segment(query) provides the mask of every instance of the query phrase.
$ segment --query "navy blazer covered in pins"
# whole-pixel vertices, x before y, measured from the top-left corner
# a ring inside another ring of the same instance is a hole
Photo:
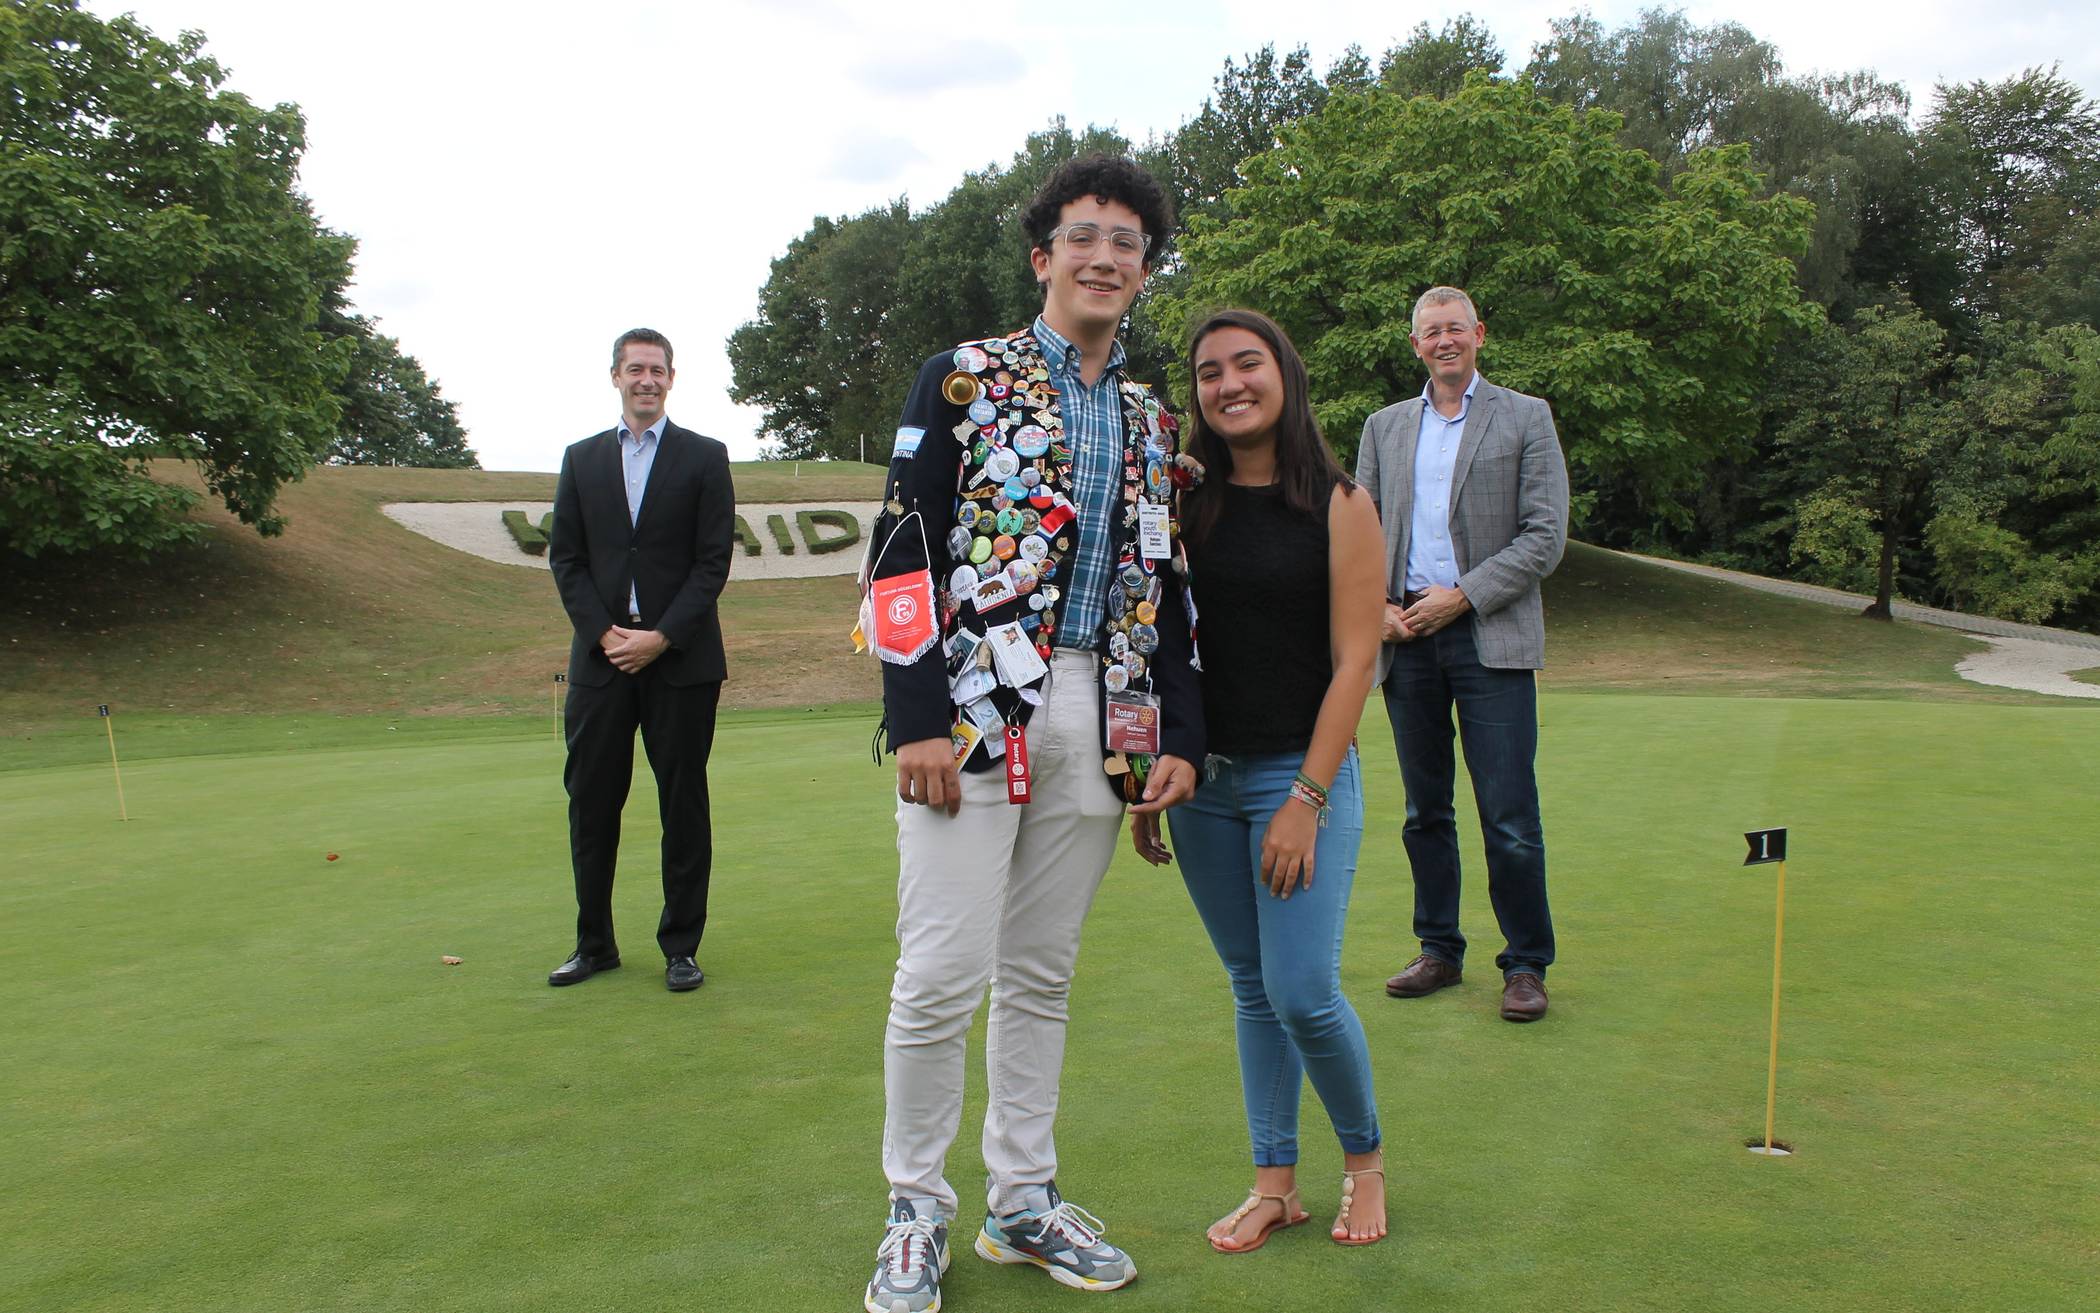
[[[666,422],[637,517],[631,523],[617,431],[611,429],[571,445],[564,454],[557,489],[548,563],[574,630],[567,678],[571,683],[602,686],[617,673],[598,643],[608,626],[627,623],[630,584],[638,597],[642,628],[663,632],[671,645],[652,665],[668,684],[682,686],[723,681],[726,667],[717,603],[729,573],[734,541],[735,501],[726,448],[721,442]]]
[[[922,365],[903,410],[901,426],[924,431],[915,452],[896,454],[889,469],[892,495],[906,511],[919,511],[926,526],[924,542],[912,528],[897,533],[901,516],[888,510],[878,519],[870,555],[885,547],[878,572],[885,578],[929,567],[937,584],[947,579],[956,563],[946,547],[949,530],[954,525],[958,478],[966,453],[954,430],[966,420],[966,409],[943,396],[942,381],[955,367],[951,351],[935,355]],[[1166,592],[1158,611],[1159,649],[1152,663],[1155,690],[1161,697],[1161,753],[1201,763],[1205,739],[1198,674],[1189,663],[1194,650],[1182,598],[1186,583],[1173,569],[1162,569]],[[911,665],[882,663],[886,723],[891,750],[905,743],[946,737],[959,716],[950,694],[945,642],[956,626],[948,623],[934,647]],[[1034,708],[1003,689],[995,697],[1016,723],[1026,724]],[[1136,531],[1119,516],[1111,531],[1111,550],[1120,553],[1133,543]],[[963,769],[979,772],[992,766],[993,754],[974,752]],[[1068,587],[1076,551],[1066,555],[1053,582]],[[966,612],[956,622],[982,632],[984,618]],[[1105,691],[1098,673],[1092,677],[1097,698],[1105,704]],[[1105,714],[1097,719],[1107,756]],[[1115,778],[1103,773],[1104,787],[1117,788]],[[1106,651],[1105,635],[1093,646],[1097,652]],[[1125,432],[1126,445],[1137,439]]]

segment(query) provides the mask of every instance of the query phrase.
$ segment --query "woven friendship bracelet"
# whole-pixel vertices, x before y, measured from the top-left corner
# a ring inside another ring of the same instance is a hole
[[[1318,806],[1325,807],[1329,802],[1329,792],[1327,788],[1319,784],[1301,770],[1295,777],[1295,783],[1311,793],[1318,801]]]
[[[1327,826],[1331,811],[1324,793],[1318,792],[1315,786],[1310,786],[1301,778],[1292,782],[1287,797],[1305,803],[1316,812],[1318,825],[1323,828]]]

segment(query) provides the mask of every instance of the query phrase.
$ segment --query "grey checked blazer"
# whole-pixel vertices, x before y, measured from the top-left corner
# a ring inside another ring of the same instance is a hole
[[[1544,665],[1544,630],[1539,582],[1559,564],[1566,545],[1570,483],[1548,402],[1490,384],[1483,378],[1475,390],[1455,462],[1450,522],[1462,589],[1472,606],[1471,619],[1481,664],[1492,668],[1537,669]],[[1383,524],[1388,560],[1388,596],[1398,599],[1404,588],[1414,492],[1414,467],[1424,399],[1417,397],[1383,408],[1365,423],[1359,453],[1357,479],[1370,492]],[[1393,646],[1382,646],[1377,677],[1382,684],[1391,666]]]

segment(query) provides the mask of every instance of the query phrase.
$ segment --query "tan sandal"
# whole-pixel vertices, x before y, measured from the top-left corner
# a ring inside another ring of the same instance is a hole
[[[1228,1238],[1238,1223],[1249,1215],[1264,1202],[1273,1201],[1280,1205],[1280,1216],[1262,1227],[1249,1244],[1231,1246],[1221,1244],[1218,1238],[1206,1237],[1216,1252],[1231,1254],[1245,1254],[1260,1248],[1274,1231],[1298,1225],[1310,1220],[1310,1214],[1298,1207],[1298,1190],[1294,1188],[1284,1195],[1268,1194],[1252,1191],[1247,1199],[1213,1227],[1224,1225]]]
[[[1340,1235],[1329,1234],[1335,1243],[1348,1246],[1361,1246],[1377,1243],[1386,1237],[1387,1231],[1381,1231],[1378,1235],[1360,1239],[1348,1237],[1348,1224],[1357,1178],[1374,1174],[1379,1176],[1382,1183],[1386,1177],[1381,1167],[1343,1171],[1343,1181],[1339,1212],[1333,1228],[1344,1233]]]

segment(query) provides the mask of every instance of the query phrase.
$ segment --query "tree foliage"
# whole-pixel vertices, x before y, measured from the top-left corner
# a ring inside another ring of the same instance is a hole
[[[1235,218],[1223,224],[1197,220],[1185,245],[1193,277],[1172,312],[1184,324],[1216,304],[1247,304],[1276,316],[1307,358],[1318,415],[1337,450],[1351,452],[1363,420],[1384,404],[1421,391],[1423,376],[1406,340],[1413,298],[1436,283],[1466,287],[1490,328],[1482,366],[1504,384],[1552,397],[1572,467],[1585,488],[1632,486],[1659,515],[1713,453],[1748,436],[1766,358],[1782,335],[1816,319],[1796,293],[1790,257],[1805,239],[1810,209],[1791,197],[1762,198],[1741,147],[1701,152],[1667,188],[1651,158],[1616,142],[1617,116],[1554,105],[1528,88],[1474,74],[1463,91],[1447,99],[1404,98],[1380,89],[1334,96],[1324,110],[1285,127],[1282,147],[1247,163],[1248,185],[1231,197]]]
[[[819,218],[775,261],[761,293],[758,314],[728,339],[734,401],[760,406],[771,456],[857,459],[864,437],[870,461],[887,461],[899,408],[920,361],[957,341],[1025,328],[1040,311],[1042,297],[1027,260],[1029,243],[1019,217],[1043,181],[1063,161],[1094,150],[1127,154],[1130,143],[1112,131],[1095,128],[1076,134],[1060,120],[1030,137],[1010,161],[969,175],[942,201],[915,215],[903,198],[851,218]],[[1125,337],[1137,369],[1154,372],[1164,365],[1156,335],[1140,322]]]
[[[1239,169],[1244,161],[1276,146],[1279,127],[1316,111],[1326,103],[1329,85],[1314,72],[1308,50],[1303,45],[1279,56],[1273,43],[1237,62],[1229,57],[1201,108],[1165,141],[1151,144],[1148,162],[1175,195],[1178,213],[1184,223],[1198,214],[1223,217],[1229,213],[1227,194],[1245,183]]]
[[[2073,238],[2090,260],[2092,219],[2100,204],[2100,106],[2056,71],[2030,69],[2005,81],[1939,85],[1922,137],[1939,187],[1938,202],[1955,235],[1965,277],[1964,292],[1972,310],[1985,315],[2020,312],[2005,299],[2046,274],[2048,258],[2060,243]]]
[[[1225,64],[1195,112],[1136,154],[1174,193],[1189,235],[1156,269],[1125,330],[1140,376],[1158,379],[1178,356],[1187,317],[1225,299],[1272,310],[1305,349],[1328,434],[1347,452],[1364,415],[1422,385],[1404,334],[1411,299],[1434,281],[1468,286],[1491,324],[1484,366],[1498,379],[1551,398],[1571,452],[1585,536],[2004,615],[2100,627],[2100,584],[2089,543],[2100,539],[2093,324],[2100,321],[2100,109],[2054,68],[1993,82],[1944,83],[1916,127],[1906,90],[1871,70],[1797,75],[1774,45],[1738,22],[1698,23],[1660,6],[1612,28],[1580,11],[1560,21],[1515,70],[1482,22],[1463,13],[1373,56],[1352,46],[1322,72],[1304,47],[1268,46]],[[1023,323],[1038,305],[1012,216],[1050,163],[1089,142],[1124,149],[1116,134],[1058,124],[933,205],[818,222],[788,251],[739,341],[739,387],[764,405],[781,453],[853,453],[859,431],[882,436],[920,357],[960,337]],[[1903,368],[1920,370],[1900,397],[1875,391]]]
[[[403,353],[397,340],[380,332],[370,319],[332,307],[324,310],[323,328],[331,338],[348,338],[353,350],[348,370],[335,390],[341,414],[334,440],[323,457],[329,464],[407,466],[437,468],[481,468],[453,406],[415,358]]]
[[[1405,42],[1387,51],[1380,61],[1379,85],[1403,97],[1422,95],[1443,98],[1461,91],[1470,73],[1502,74],[1506,56],[1490,31],[1470,14],[1461,14],[1433,33],[1425,22],[1417,24]]]
[[[295,107],[260,108],[222,86],[224,76],[194,33],[163,42],[126,17],[103,22],[68,0],[23,0],[0,10],[0,487],[0,542],[25,555],[104,548],[151,550],[195,533],[181,518],[185,494],[146,482],[142,464],[152,456],[189,460],[232,512],[267,535],[283,527],[272,506],[281,484],[299,477],[333,440],[350,343],[328,341],[317,325],[323,293],[346,282],[353,243],[320,227],[294,183],[305,130]]]
[[[1821,581],[1852,588],[1869,579],[1877,597],[1868,614],[1890,618],[1899,548],[1919,531],[1929,511],[1934,480],[1960,442],[1961,412],[1953,397],[1956,364],[1947,354],[1945,330],[1907,306],[1897,313],[1872,306],[1860,312],[1849,329],[1825,334],[1817,342],[1820,388],[1791,415],[1780,434],[1777,452],[1808,491],[1797,508],[1796,560]]]

